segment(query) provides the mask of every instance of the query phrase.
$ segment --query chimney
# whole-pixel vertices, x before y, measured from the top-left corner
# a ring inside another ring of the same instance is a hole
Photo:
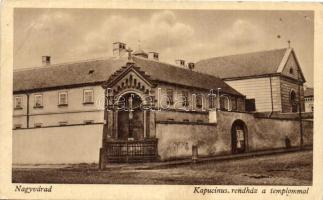
[[[117,58],[124,57],[128,57],[128,53],[126,48],[126,44],[121,42],[114,42],[113,45],[113,57]]]
[[[177,60],[175,60],[176,65],[180,67],[185,67],[185,60],[179,59]]]
[[[159,54],[156,52],[150,52],[149,51],[148,56],[149,59],[158,61],[159,59]]]
[[[42,56],[42,64],[45,65],[50,65],[51,63],[51,57],[49,56]]]
[[[195,63],[191,62],[188,63],[188,68],[192,71],[195,67]]]

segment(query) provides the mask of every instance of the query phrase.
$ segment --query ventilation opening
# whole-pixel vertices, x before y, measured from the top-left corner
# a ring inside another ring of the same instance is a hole
[[[84,120],[84,124],[93,124],[94,122],[94,120]]]

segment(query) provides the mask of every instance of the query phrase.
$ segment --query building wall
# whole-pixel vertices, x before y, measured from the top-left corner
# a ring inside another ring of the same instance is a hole
[[[290,95],[292,90],[295,91],[296,95],[296,102],[299,102],[299,99],[298,84],[293,81],[286,78],[281,77],[281,82],[280,80],[281,86],[281,96],[282,108],[282,112],[292,112],[292,105],[290,99]],[[300,110],[304,111],[304,94],[303,85],[301,85],[301,90],[300,88],[301,94],[300,92],[301,98],[301,105],[302,109]]]
[[[208,96],[209,98],[210,91],[204,90],[195,89],[182,87],[182,86],[171,85],[171,84],[160,83],[157,87],[154,92],[157,100],[156,104],[160,106],[159,107],[163,108],[178,109],[186,109],[182,104],[182,92],[184,91],[188,92],[188,97],[189,105],[187,108],[188,110],[205,111],[209,109],[209,101]],[[238,97],[231,95],[226,95],[229,99],[230,103],[229,104],[229,109],[237,109],[240,111],[244,111],[245,109],[245,101],[244,97]],[[168,107],[166,105],[167,96],[166,92],[168,88],[173,90],[174,104]],[[193,94],[199,94],[202,96],[203,106],[202,108],[197,108],[196,105],[196,99]],[[229,100],[225,97],[222,97],[224,102],[225,102],[225,106],[227,106],[227,100]],[[217,94],[217,90],[213,90],[213,94]],[[215,105],[217,108],[217,101],[215,98]],[[237,106],[235,106],[235,105],[237,101]],[[159,97],[158,95],[159,92]],[[219,94],[222,95],[224,94]]]
[[[292,53],[291,53],[282,71],[282,74],[291,78],[295,80],[301,79],[302,78],[298,71],[300,68],[300,67],[296,61],[295,55]],[[292,72],[291,70],[292,68]]]
[[[226,80],[225,82],[232,87],[241,93],[245,95],[247,99],[255,99],[256,105],[256,111],[259,112],[268,112],[272,111],[271,93],[270,78],[270,77],[265,77],[261,78],[254,78],[239,80]],[[274,76],[276,77],[271,77],[271,80],[274,111],[281,111],[280,85],[280,80],[278,76]]]
[[[172,159],[190,157],[192,154],[192,145],[198,145],[198,152],[200,156],[207,156],[216,155],[224,151],[228,151],[229,147],[229,143],[225,142],[229,139],[225,138],[221,138],[222,134],[218,134],[216,131],[216,126],[212,125],[185,124],[166,124],[156,123],[156,135],[158,139],[158,153],[161,160],[168,160]]]
[[[305,112],[313,112],[314,108],[314,98],[312,97],[306,97],[305,99],[304,97],[305,107]]]
[[[74,88],[70,89],[58,90],[54,90],[41,92],[29,93],[29,126],[30,128],[34,127],[35,123],[41,123],[43,127],[50,126],[58,126],[60,121],[65,121],[69,124],[80,124],[84,123],[84,120],[93,120],[94,123],[103,123],[104,94],[104,90],[100,85],[94,86]],[[13,126],[20,124],[22,125],[22,128],[27,128],[27,94],[16,94],[13,96],[23,96],[23,109],[19,110],[14,109],[13,118]],[[94,100],[93,104],[83,104],[83,89],[93,89],[94,93]],[[62,91],[68,91],[68,106],[58,106],[58,93]],[[34,103],[35,94],[42,94],[43,100],[43,108],[34,108],[35,102]]]
[[[227,112],[221,111],[216,113],[219,115],[217,116],[218,120],[217,131],[219,131],[223,134],[231,134],[231,128],[234,121],[238,119],[244,121],[247,127],[248,131],[248,137],[249,151],[255,151],[269,149],[281,148],[285,148],[285,138],[288,137],[291,141],[291,146],[299,146],[300,139],[299,120],[278,119],[258,118],[251,114],[243,113]],[[313,122],[309,121],[303,120],[304,142],[305,145],[313,145]]]
[[[182,111],[184,112],[168,111],[156,111],[156,121],[166,121],[185,122],[195,122],[208,123],[208,112],[203,112],[205,113],[199,112],[195,112],[197,113],[192,112],[188,112]]]
[[[77,126],[55,127],[48,128],[28,129],[21,129],[13,130],[13,164],[56,164],[79,163],[91,163],[93,162],[98,163],[99,159],[99,150],[101,146],[102,138],[102,131],[103,125],[81,125]]]
[[[94,110],[92,111],[82,111],[74,113],[66,113],[52,114],[36,115],[30,116],[29,123],[29,127],[31,128],[35,127],[36,124],[42,124],[42,127],[55,126],[59,126],[61,122],[67,122],[67,125],[73,125],[89,123],[103,123],[104,121],[104,111],[102,110]]]

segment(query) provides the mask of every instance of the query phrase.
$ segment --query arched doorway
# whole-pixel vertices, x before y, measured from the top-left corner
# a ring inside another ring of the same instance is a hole
[[[232,149],[232,153],[234,154],[238,153],[242,153],[246,152],[247,148],[247,127],[245,123],[241,120],[236,120],[232,125],[231,131]]]
[[[119,104],[118,119],[117,124],[118,122],[117,138],[121,140],[139,140],[144,138],[144,117],[142,109],[142,100],[140,96],[134,93],[126,93],[119,98],[118,103]]]

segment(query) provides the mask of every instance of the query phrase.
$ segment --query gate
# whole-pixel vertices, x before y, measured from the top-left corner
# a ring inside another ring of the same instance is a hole
[[[143,162],[156,161],[158,156],[157,145],[159,140],[155,139],[145,139],[147,140],[133,141],[107,141],[106,143],[105,154],[107,162]]]

